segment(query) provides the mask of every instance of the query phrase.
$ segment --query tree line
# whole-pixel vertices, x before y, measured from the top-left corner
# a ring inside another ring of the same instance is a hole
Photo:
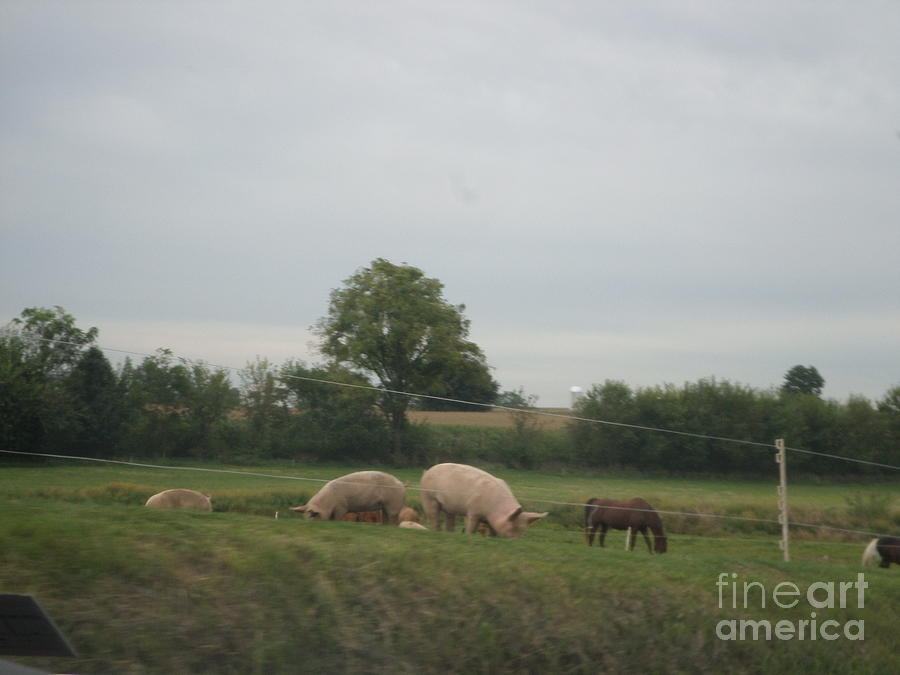
[[[140,457],[243,460],[298,457],[344,460],[371,459],[387,453],[389,432],[377,413],[374,390],[324,385],[318,379],[355,385],[369,383],[341,366],[313,367],[291,360],[277,368],[261,359],[238,372],[239,385],[225,369],[179,358],[164,348],[136,363],[129,357],[115,369],[96,342],[97,329],[82,331],[62,308],[28,308],[0,334],[0,448],[31,453],[54,453],[91,457]]]
[[[607,381],[590,389],[577,405],[577,416],[635,426],[579,422],[569,427],[576,465],[658,468],[676,472],[767,474],[772,472],[773,452],[765,447],[719,440],[723,438],[771,444],[777,438],[784,438],[787,446],[809,451],[789,453],[791,472],[836,475],[851,474],[882,475],[886,469],[860,462],[848,462],[813,452],[896,466],[900,465],[900,387],[893,387],[877,404],[862,396],[851,396],[845,403],[819,397],[823,382],[817,371],[810,381],[797,374],[812,367],[798,366],[789,370],[780,389],[761,390],[710,377],[680,386],[666,385],[633,389],[621,381]],[[646,430],[637,427],[672,430],[677,434]]]
[[[245,462],[282,459],[412,465],[430,461],[491,462],[526,468],[542,466],[610,467],[667,472],[771,474],[772,453],[761,447],[725,442],[708,436],[768,443],[782,436],[790,447],[896,466],[900,463],[900,385],[876,402],[856,395],[843,402],[820,398],[824,380],[813,366],[796,366],[787,372],[781,389],[760,390],[709,377],[690,384],[635,388],[612,380],[590,387],[572,413],[598,422],[572,422],[562,431],[545,431],[527,411],[537,400],[522,390],[501,392],[479,347],[469,340],[463,305],[452,306],[442,298],[442,285],[415,268],[378,259],[352,276],[332,294],[328,314],[314,326],[326,363],[308,364],[295,358],[278,365],[259,358],[237,372],[180,358],[164,348],[137,361],[127,358],[114,367],[97,343],[98,329],[79,329],[74,317],[61,308],[27,308],[0,331],[0,449],[102,458],[135,457]],[[441,429],[408,424],[407,409],[489,409],[464,403],[494,404],[514,409],[509,429]],[[807,473],[872,475],[883,472],[877,466],[794,452],[791,467]],[[403,396],[400,391],[420,393],[427,397]]]

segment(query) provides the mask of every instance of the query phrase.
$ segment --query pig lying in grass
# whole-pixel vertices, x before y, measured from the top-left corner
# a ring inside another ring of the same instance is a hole
[[[427,530],[426,527],[417,522],[411,521],[402,521],[398,524],[400,528],[419,530]]]
[[[292,510],[303,514],[307,520],[342,520],[347,512],[382,511],[382,524],[396,524],[405,499],[405,485],[392,475],[378,471],[360,471],[342,476],[327,483],[303,506],[292,507]]]
[[[212,511],[211,498],[208,496],[196,491],[187,489],[170,489],[159,493],[155,494],[148,499],[145,505],[146,507],[181,509],[191,509],[207,511]]]
[[[418,513],[411,507],[403,507],[399,515],[399,520],[401,524],[404,522],[413,522],[417,523],[419,519]]]
[[[440,530],[440,514],[445,513],[447,531],[453,531],[455,527],[455,516],[460,515],[465,516],[465,532],[472,535],[481,523],[486,523],[492,536],[519,538],[527,527],[548,513],[526,513],[513,495],[506,482],[478,468],[463,464],[445,463],[436,465],[425,471],[421,480],[421,499],[424,510],[434,530]]]

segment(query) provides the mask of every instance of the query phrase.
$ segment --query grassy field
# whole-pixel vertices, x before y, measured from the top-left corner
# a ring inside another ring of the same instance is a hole
[[[309,523],[287,512],[287,506],[304,502],[326,480],[361,467],[280,465],[253,468],[210,466],[230,473],[109,465],[62,464],[0,467],[0,592],[34,594],[80,653],[75,660],[14,658],[18,662],[65,673],[489,672],[889,672],[896,669],[896,627],[900,614],[900,569],[866,569],[865,607],[857,607],[855,590],[845,608],[813,609],[804,596],[792,610],[773,606],[771,590],[788,580],[804,592],[813,582],[856,582],[865,537],[836,533],[796,533],[791,564],[782,562],[774,526],[725,520],[663,517],[671,535],[669,554],[625,553],[619,533],[604,550],[583,546],[576,504],[591,496],[644,496],[659,508],[774,515],[774,485],[765,482],[647,478],[499,471],[526,507],[552,513],[518,542],[348,523]],[[792,484],[791,501],[798,512],[844,527],[874,513],[891,532],[898,530],[897,484]],[[817,621],[864,622],[864,639],[719,640],[717,623],[734,620],[809,621],[814,610]],[[167,487],[190,487],[213,495],[215,513],[164,512],[141,508],[146,496]],[[722,572],[762,584],[770,594],[764,609],[757,594],[735,608],[728,590],[720,607],[716,582]],[[419,470],[391,470],[410,485],[408,502],[417,506]]]
[[[36,497],[52,500],[142,504],[150,494],[172,487],[188,487],[212,495],[215,510],[267,515],[305,501],[326,481],[361,467],[277,464],[254,468],[207,464],[199,472],[186,463],[146,463],[170,468],[65,461],[41,466],[8,466],[0,474],[0,495]],[[566,528],[579,528],[583,503],[591,497],[628,498],[641,495],[659,510],[765,520],[777,520],[775,481],[736,479],[642,477],[638,475],[612,475],[600,472],[570,471],[547,473],[485,467],[504,478],[527,509],[551,512],[550,520]],[[900,528],[900,498],[896,482],[856,483],[804,482],[790,484],[789,493],[792,521],[879,532],[893,532]],[[667,514],[664,520],[674,534],[771,533],[781,532],[773,523]],[[421,469],[392,469],[388,470],[409,485],[407,501],[418,507]],[[798,528],[795,536],[803,538],[847,539],[841,532]]]

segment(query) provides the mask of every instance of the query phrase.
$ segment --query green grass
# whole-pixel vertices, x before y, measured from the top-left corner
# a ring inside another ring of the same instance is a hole
[[[7,466],[0,471],[0,495],[34,496],[63,501],[80,501],[142,504],[153,493],[173,487],[196,489],[212,496],[215,510],[271,515],[275,512],[306,501],[324,482],[362,467],[288,464],[273,464],[254,468],[213,464],[203,464],[204,471],[191,470],[194,465],[165,462],[144,462],[175,467],[161,469],[120,464],[68,463],[39,466]],[[777,520],[774,474],[773,481],[625,476],[570,471],[550,473],[498,469],[493,471],[506,480],[525,507],[532,510],[551,512],[550,520],[576,528],[581,520],[581,504],[591,497],[629,498],[640,495],[661,511],[713,514],[763,520]],[[878,532],[893,532],[900,528],[900,501],[896,483],[843,483],[799,482],[788,485],[792,520],[801,523],[828,524],[836,527]],[[771,523],[666,515],[667,528],[674,534],[777,534],[779,527]],[[421,469],[387,469],[409,485],[408,502],[417,505]],[[833,532],[796,528],[796,537],[859,539]]]
[[[805,589],[816,581],[855,581],[864,540],[832,536],[794,540],[791,563],[781,562],[774,533],[733,531],[721,523],[712,532],[675,534],[664,557],[622,551],[622,535],[611,536],[608,549],[586,548],[569,508],[537,500],[576,501],[589,496],[643,496],[659,506],[708,504],[712,510],[774,508],[774,486],[762,483],[500,472],[528,508],[551,509],[552,516],[515,541],[344,523],[308,523],[281,507],[306,500],[321,484],[253,476],[102,465],[0,468],[0,592],[35,594],[79,653],[79,659],[12,659],[56,672],[100,673],[487,672],[889,672],[896,668],[895,637],[900,611],[900,569],[866,569],[865,607],[817,611],[819,620],[865,620],[865,641],[720,641],[715,634],[717,621],[744,618],[797,621],[810,618],[806,601],[794,609],[718,606],[716,583],[720,572],[737,573],[739,582],[756,580],[770,590],[783,580]],[[833,508],[836,518],[852,517],[845,495],[865,495],[853,503],[875,506],[897,490],[891,485],[809,485],[792,486],[792,501],[802,508]],[[141,508],[145,496],[167,487],[189,487],[213,494],[216,513],[170,512]],[[283,466],[253,468],[258,473],[330,479],[354,467]],[[421,471],[390,471],[415,486]]]

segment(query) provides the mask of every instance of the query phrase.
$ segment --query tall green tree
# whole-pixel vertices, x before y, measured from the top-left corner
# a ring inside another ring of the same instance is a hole
[[[586,465],[593,466],[611,466],[624,465],[628,457],[637,452],[641,440],[633,429],[618,425],[634,423],[634,393],[628,385],[621,381],[607,380],[601,385],[595,385],[588,390],[575,406],[575,413],[582,418],[600,420],[614,424],[595,423],[583,421],[576,422],[570,426],[570,433],[578,460]]]
[[[112,456],[117,448],[124,418],[124,410],[122,393],[117,376],[105,355],[97,346],[88,348],[64,380],[64,387],[70,398],[76,414],[75,428],[70,430],[68,442],[74,454],[98,457],[103,456]]]
[[[464,316],[465,305],[452,305],[443,298],[443,285],[438,279],[426,277],[422,270],[406,264],[395,265],[380,257],[344,281],[344,285],[331,293],[328,313],[312,329],[321,338],[320,351],[338,364],[344,364],[377,381],[381,388],[397,392],[430,393],[447,389],[455,371],[474,364],[486,365],[481,349],[468,339],[469,322]],[[410,405],[410,396],[385,392],[376,402],[391,426],[396,451],[400,450],[402,433],[407,425],[406,411]]]
[[[786,393],[793,393],[820,396],[825,383],[825,380],[814,366],[795,365],[786,373],[781,390]]]
[[[0,448],[22,452],[31,452],[39,450],[44,433],[43,420],[45,380],[37,364],[29,360],[26,345],[13,331],[5,329],[0,335]]]
[[[86,348],[95,341],[98,332],[95,327],[84,331],[76,326],[75,318],[60,306],[51,309],[38,307],[25,308],[20,315],[0,330],[0,442],[5,448],[34,452],[45,450],[66,450],[60,444],[75,433],[78,420],[77,407],[65,387],[64,380],[79,362]]]
[[[241,382],[240,399],[244,414],[255,436],[265,439],[286,420],[289,413],[288,404],[288,389],[280,382],[277,370],[267,360],[258,358],[239,372]]]
[[[214,428],[225,420],[228,414],[239,402],[238,392],[232,388],[227,374],[223,369],[174,357],[170,350],[160,348],[155,355],[145,358],[137,368],[127,364],[121,377],[128,390],[127,398],[130,415],[129,441],[132,445],[131,450],[139,454],[161,456],[192,456],[203,458],[211,449],[210,439]]]
[[[10,326],[22,341],[25,352],[25,358],[35,364],[46,377],[59,377],[70,371],[79,360],[85,348],[96,340],[99,331],[95,326],[84,332],[76,326],[75,318],[58,305],[51,309],[38,307],[27,308],[23,310],[20,317],[13,319]]]
[[[882,443],[883,453],[886,458],[880,461],[895,463],[900,463],[900,385],[893,387],[887,391],[882,399],[878,401],[877,408],[883,420],[886,437]]]

